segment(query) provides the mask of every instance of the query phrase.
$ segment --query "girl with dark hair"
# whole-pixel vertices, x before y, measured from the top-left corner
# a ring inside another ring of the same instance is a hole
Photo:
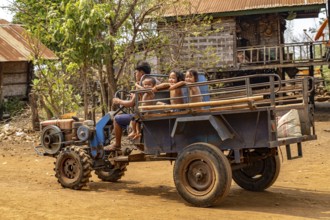
[[[169,76],[168,83],[163,83],[155,86],[153,90],[154,92],[165,89],[169,89],[170,91],[170,95],[171,101],[170,99],[171,104],[180,104],[184,103],[182,96],[183,97],[182,89],[175,86],[177,83],[185,81],[184,80],[184,75],[181,73],[177,71],[174,70],[170,72]],[[157,104],[166,104],[164,103],[158,102]],[[172,87],[173,85],[173,89]]]
[[[202,99],[201,92],[199,86],[192,86],[194,87],[189,87],[190,102],[202,102],[203,98]],[[190,84],[193,83],[198,82],[198,72],[195,70],[191,69],[187,71],[185,75],[185,80],[186,84]]]
[[[193,69],[189,69],[185,74],[185,81],[181,81],[174,84],[170,86],[169,90],[176,90],[180,89],[181,86],[193,83],[198,82],[198,73],[197,71]],[[189,92],[190,102],[200,102],[203,100],[199,86],[191,86],[193,87],[189,87]]]

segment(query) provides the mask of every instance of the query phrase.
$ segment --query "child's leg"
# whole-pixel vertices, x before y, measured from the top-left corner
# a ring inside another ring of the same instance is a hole
[[[135,120],[131,120],[130,125],[132,129],[132,131],[128,136],[128,138],[134,138],[134,137],[137,133],[136,127],[137,127],[136,123],[137,124]]]
[[[140,138],[141,136],[141,126],[139,122],[134,123],[136,124],[136,129],[135,127],[136,133],[132,139],[134,140]]]

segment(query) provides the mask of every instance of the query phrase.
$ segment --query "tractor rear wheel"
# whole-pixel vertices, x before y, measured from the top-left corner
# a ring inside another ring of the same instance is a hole
[[[185,148],[179,155],[175,163],[174,170],[174,182],[178,192],[184,200],[195,206],[204,207],[211,206],[219,202],[226,197],[230,189],[232,178],[232,174],[231,167],[228,160],[220,149],[214,146],[206,143],[195,143]]]
[[[117,182],[124,174],[127,169],[126,168],[127,165],[126,164],[120,165],[119,169],[118,166],[116,169],[116,167],[112,169],[108,168],[104,169],[95,170],[95,175],[96,173],[97,177],[103,181],[112,182]]]
[[[64,148],[57,157],[55,164],[55,176],[57,177],[58,181],[63,187],[78,190],[87,185],[91,176],[92,165],[92,161],[90,157],[82,148],[75,146],[72,146]]]

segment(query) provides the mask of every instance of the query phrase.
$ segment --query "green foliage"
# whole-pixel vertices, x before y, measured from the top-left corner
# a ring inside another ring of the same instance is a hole
[[[4,112],[9,114],[10,116],[14,116],[18,114],[23,110],[25,106],[24,102],[22,102],[19,98],[13,97],[4,102],[3,105]]]
[[[61,67],[55,70],[53,65],[42,70],[34,82],[34,89],[44,96],[52,112],[58,114],[63,111],[63,103],[67,102],[65,108],[71,108],[73,100],[67,100],[68,97],[75,97],[74,94],[84,94],[85,114],[87,109],[89,97],[88,87],[94,79],[100,81],[103,93],[103,102],[108,101],[107,106],[111,106],[111,100],[115,91],[120,87],[127,87],[132,78],[132,68],[137,60],[146,59],[153,53],[161,48],[167,48],[172,43],[169,38],[159,35],[157,28],[159,19],[163,19],[161,15],[165,11],[164,7],[173,4],[169,0],[120,0],[116,1],[70,0],[39,1],[35,0],[16,0],[15,4],[17,13],[14,20],[23,24],[25,28],[29,30],[31,34],[42,40],[43,43],[55,52],[59,58]],[[198,36],[204,32],[199,27],[201,23],[194,24],[196,20],[182,19],[186,32]],[[174,61],[169,63],[171,67],[177,66],[181,61],[178,55],[173,57]],[[52,90],[56,90],[53,97],[46,94]],[[202,18],[203,23],[208,24],[210,18]],[[54,85],[50,86],[48,81],[53,81]],[[139,57],[135,56],[141,51],[143,51]],[[64,97],[60,98],[65,90]]]
[[[326,90],[330,92],[330,69],[327,67],[323,67],[323,77],[325,82]]]
[[[33,86],[33,91],[38,95],[39,99],[42,99],[44,103],[46,108],[50,110],[53,116],[58,117],[63,114],[69,112],[74,112],[78,110],[81,99],[80,95],[76,93],[72,85],[67,83],[70,79],[72,77],[72,73],[63,71],[60,66],[53,63],[48,62],[47,66],[42,64],[36,63],[38,69],[35,73],[36,78],[32,80]],[[73,68],[69,71],[74,71],[76,68]]]
[[[52,9],[61,7],[62,4],[70,0],[54,0],[50,1],[46,0],[14,0],[12,6],[15,13],[13,20],[15,23],[19,23],[23,24],[25,29],[26,29],[36,37],[49,48],[55,51],[60,51],[60,49],[57,42],[53,40],[51,25],[52,20],[57,19],[54,14],[49,14]]]

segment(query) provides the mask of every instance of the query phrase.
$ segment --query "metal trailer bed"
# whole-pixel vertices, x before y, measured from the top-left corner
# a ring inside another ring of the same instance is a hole
[[[282,81],[277,74],[261,74],[248,76],[201,82],[187,85],[184,98],[187,102],[183,104],[171,105],[152,105],[136,100],[135,112],[140,119],[143,129],[142,143],[135,143],[144,147],[143,153],[114,157],[110,159],[113,163],[141,161],[166,160],[175,161],[173,174],[176,187],[181,197],[189,203],[198,206],[210,206],[219,202],[228,194],[232,179],[242,188],[252,191],[262,191],[271,186],[276,180],[280,172],[279,145],[285,145],[288,159],[302,158],[302,142],[316,139],[313,115],[313,105],[311,97],[314,86],[313,77],[306,77]],[[301,135],[279,137],[277,127],[278,119],[292,109],[296,109],[299,115]],[[189,103],[190,99],[188,89],[192,86],[199,86],[203,92],[202,96],[205,101],[198,103]],[[169,91],[161,91],[156,94],[157,99],[152,101],[169,103]],[[296,145],[295,156],[292,156],[291,147],[294,143]],[[142,93],[150,90],[140,90],[134,92]]]
[[[314,109],[309,100],[314,85],[312,77],[307,77],[283,81],[275,74],[260,74],[250,76],[200,82],[189,86],[207,87],[207,91],[202,95],[209,100],[202,103],[188,103],[180,105],[147,105],[141,106],[142,102],[137,101],[135,112],[139,117],[143,126],[143,137],[144,150],[145,154],[180,153],[187,145],[197,142],[204,142],[212,144],[223,150],[233,150],[235,154],[235,163],[240,163],[241,157],[240,152],[244,149],[267,148],[275,148],[281,145],[286,145],[289,151],[291,144],[297,143],[301,157],[301,142],[316,139],[313,115]],[[295,137],[277,137],[277,124],[278,118],[291,109],[298,109],[301,128],[301,136]],[[257,78],[269,82],[250,83]],[[155,101],[168,102],[170,98],[160,98]],[[136,91],[141,94],[147,90]],[[189,99],[189,93],[184,98]],[[159,93],[169,93],[163,91]]]

